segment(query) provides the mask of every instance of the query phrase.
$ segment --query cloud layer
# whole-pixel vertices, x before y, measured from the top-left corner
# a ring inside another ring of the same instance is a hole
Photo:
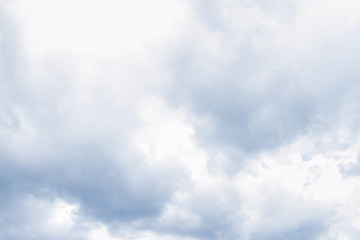
[[[184,240],[207,239],[357,239],[360,228],[358,218],[360,181],[359,176],[359,91],[358,48],[360,26],[358,12],[360,5],[354,0],[336,1],[272,1],[199,0],[113,1],[85,1],[3,0],[0,6],[0,238],[12,240],[23,239],[110,239],[165,239]]]

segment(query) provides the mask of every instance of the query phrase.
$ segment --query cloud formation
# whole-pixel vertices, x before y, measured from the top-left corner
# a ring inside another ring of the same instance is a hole
[[[150,1],[83,1],[5,0],[0,3],[0,238],[12,240],[23,239],[110,239],[169,239],[179,240],[212,239],[357,239],[359,228],[358,214],[360,181],[358,176],[359,144],[359,91],[358,76],[359,4],[352,0],[289,1],[285,4],[280,1],[236,1],[232,0],[190,1],[162,0]]]

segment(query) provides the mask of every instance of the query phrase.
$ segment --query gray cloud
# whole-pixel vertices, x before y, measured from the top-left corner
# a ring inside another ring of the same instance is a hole
[[[98,221],[110,224],[133,221],[144,218],[155,218],[161,213],[165,203],[171,199],[173,192],[185,184],[187,176],[181,169],[154,167],[149,166],[144,162],[140,153],[130,147],[126,141],[136,122],[134,111],[127,107],[119,107],[100,92],[90,103],[79,107],[75,105],[75,93],[69,82],[74,78],[71,67],[60,57],[49,58],[40,84],[36,84],[37,80],[28,69],[26,60],[23,56],[20,41],[17,36],[17,25],[5,14],[1,14],[2,50],[1,61],[2,65],[1,76],[0,138],[1,144],[0,154],[1,218],[0,237],[8,239],[21,239],[25,237],[29,239],[79,239],[75,233],[66,235],[54,232],[50,229],[41,230],[47,209],[30,199],[27,206],[26,196],[34,196],[42,201],[52,201],[59,197],[80,205],[80,215]],[[39,211],[35,210],[38,205]]]
[[[226,45],[235,42],[232,47],[234,58],[227,60],[208,57],[195,47],[202,42],[194,42],[190,47],[186,45],[174,54],[173,61],[170,66],[173,72],[174,82],[171,88],[165,90],[168,97],[174,104],[187,105],[197,117],[207,119],[208,125],[194,121],[197,130],[198,138],[203,143],[215,146],[232,146],[246,153],[255,153],[262,150],[272,149],[292,141],[297,137],[311,131],[324,131],[340,121],[340,114],[348,105],[358,101],[356,92],[358,69],[353,63],[358,61],[357,56],[352,53],[358,48],[356,44],[358,37],[357,28],[348,32],[344,35],[318,39],[315,35],[312,42],[302,52],[298,53],[299,46],[295,43],[288,43],[292,47],[277,46],[277,39],[284,35],[279,29],[275,29],[273,35],[267,36],[268,26],[262,23],[255,24],[242,36],[241,40],[233,40],[237,37],[231,29],[224,28],[220,31],[213,30],[223,41]],[[251,10],[255,7],[259,9],[260,13],[277,19],[280,13],[271,11],[274,10],[261,2],[250,6],[239,4],[242,8]],[[303,19],[294,15],[295,21],[287,22],[286,27],[295,29],[302,27]],[[304,32],[311,41],[313,32]],[[201,62],[205,58],[205,64]],[[249,23],[238,23],[245,25]]]
[[[150,232],[156,236],[170,236],[179,239],[317,239],[329,233],[332,228],[330,219],[341,219],[332,202],[323,208],[302,196],[307,187],[303,184],[294,196],[285,191],[276,191],[282,181],[269,183],[263,188],[255,189],[251,197],[238,194],[241,190],[235,183],[237,177],[246,175],[250,164],[264,164],[257,157],[265,153],[270,156],[280,148],[289,146],[301,137],[315,139],[316,150],[308,152],[297,149],[294,153],[307,153],[299,162],[314,161],[316,154],[325,154],[332,162],[335,150],[345,152],[357,138],[359,102],[358,93],[358,25],[352,26],[342,31],[341,26],[319,30],[324,24],[312,18],[314,27],[307,22],[304,10],[308,6],[292,1],[284,5],[278,1],[270,5],[264,1],[232,3],[230,10],[227,1],[198,1],[193,7],[195,18],[187,36],[173,42],[166,55],[168,62],[150,65],[166,82],[145,80],[142,71],[147,72],[146,61],[142,60],[130,68],[125,63],[101,57],[98,72],[90,77],[81,75],[79,69],[84,58],[75,59],[71,50],[45,56],[39,74],[33,69],[20,33],[20,25],[5,10],[5,2],[0,4],[0,85],[0,239],[89,239],[88,233],[104,224],[112,236],[122,237]],[[162,89],[162,96],[173,109],[185,108],[201,152],[206,159],[208,179],[196,180],[186,166],[172,162],[185,156],[165,157],[165,165],[149,163],[146,153],[142,153],[131,144],[132,134],[140,125],[135,102],[154,89]],[[65,230],[49,225],[50,213],[59,199],[79,206],[73,225]],[[345,124],[350,133],[345,142],[336,138],[334,133]],[[344,169],[343,175],[357,175],[358,170]],[[286,163],[287,159],[278,159],[280,167],[298,163]],[[252,220],[249,211],[260,216],[258,220]],[[172,207],[176,210],[168,216],[166,210]],[[249,222],[254,223],[255,229],[247,229]],[[254,204],[252,209],[246,209],[248,201]],[[317,171],[316,163],[308,172]],[[124,80],[117,85],[117,79]],[[89,63],[99,63],[92,59]]]
[[[298,240],[303,239],[318,239],[319,235],[321,235],[326,228],[325,226],[320,223],[307,223],[305,224],[290,230],[284,232],[268,233],[257,233],[253,235],[250,239],[255,240],[266,239],[273,240],[294,239]]]

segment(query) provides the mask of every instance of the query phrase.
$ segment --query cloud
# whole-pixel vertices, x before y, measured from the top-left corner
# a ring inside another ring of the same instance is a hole
[[[360,5],[351,0],[340,1],[274,1],[271,5],[265,1],[178,1],[157,0],[150,3],[142,0],[130,1],[31,1],[16,0],[0,2],[0,238],[9,239],[182,239],[356,239],[359,230],[358,215],[359,180],[357,171],[359,151],[358,126],[359,101],[358,96],[358,9]]]
[[[231,146],[245,153],[250,153],[278,147],[309,131],[321,131],[321,128],[328,128],[338,123],[341,110],[355,101],[357,94],[353,90],[357,85],[356,78],[358,71],[353,63],[357,62],[356,56],[352,54],[357,37],[357,28],[352,19],[357,16],[344,14],[352,4],[348,1],[340,12],[333,10],[337,7],[335,0],[323,14],[316,4],[291,2],[296,5],[292,21],[285,21],[282,15],[261,2],[248,3],[229,1],[218,1],[218,10],[222,15],[222,23],[226,26],[219,30],[207,29],[204,33],[199,30],[184,51],[175,53],[171,68],[173,72],[173,88],[164,90],[172,101],[181,105],[186,104],[198,118],[203,119],[208,124],[194,122],[197,127],[199,139],[206,144]],[[209,41],[213,44],[211,49],[204,48]],[[211,54],[213,49],[216,49],[216,54]],[[322,18],[318,19],[320,13]],[[334,24],[339,22],[344,24]]]
[[[184,180],[186,175],[181,170],[170,167],[153,167],[146,164],[139,153],[131,147],[128,141],[130,134],[136,125],[136,113],[132,107],[143,92],[136,87],[143,87],[142,83],[143,79],[132,72],[122,75],[121,70],[109,75],[106,72],[115,66],[101,66],[103,59],[95,53],[91,53],[90,65],[79,62],[86,56],[69,54],[67,47],[76,47],[78,43],[68,43],[66,38],[71,38],[67,29],[47,32],[49,25],[45,20],[58,21],[58,16],[47,15],[56,10],[46,4],[42,10],[35,4],[28,7],[39,12],[35,15],[28,15],[29,11],[19,2],[4,4],[5,12],[3,18],[10,21],[3,21],[4,35],[2,39],[2,48],[6,49],[0,60],[3,64],[2,79],[3,100],[1,106],[1,166],[2,206],[4,230],[1,234],[8,239],[22,238],[29,233],[21,228],[46,228],[42,230],[32,232],[34,239],[55,239],[67,237],[76,238],[76,233],[69,232],[69,236],[65,236],[47,226],[49,220],[47,215],[39,215],[39,221],[32,219],[32,208],[40,208],[39,212],[47,212],[47,206],[42,207],[43,202],[51,206],[56,199],[76,204],[79,211],[78,215],[95,222],[101,221],[110,225],[116,222],[130,222],[143,218],[150,218],[158,216],[166,203]],[[20,209],[25,204],[27,214],[16,213],[18,205]],[[100,68],[94,71],[85,71],[84,67],[91,68],[92,64]],[[58,2],[59,7],[65,7],[62,12],[67,11],[67,4]],[[124,69],[128,66],[136,67],[137,63],[124,65]],[[65,38],[55,42],[54,38],[61,36]],[[128,84],[132,81],[138,81],[133,87]],[[116,84],[120,91],[112,91]],[[18,229],[14,236],[11,229]],[[84,40],[74,35],[75,40]],[[11,29],[8,22],[16,26]],[[63,23],[58,23],[60,27],[64,27]]]

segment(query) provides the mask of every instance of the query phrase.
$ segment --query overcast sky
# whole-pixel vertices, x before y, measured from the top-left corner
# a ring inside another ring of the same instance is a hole
[[[0,0],[0,239],[15,240],[253,240],[357,240],[360,233],[360,2],[355,0],[62,0]]]

